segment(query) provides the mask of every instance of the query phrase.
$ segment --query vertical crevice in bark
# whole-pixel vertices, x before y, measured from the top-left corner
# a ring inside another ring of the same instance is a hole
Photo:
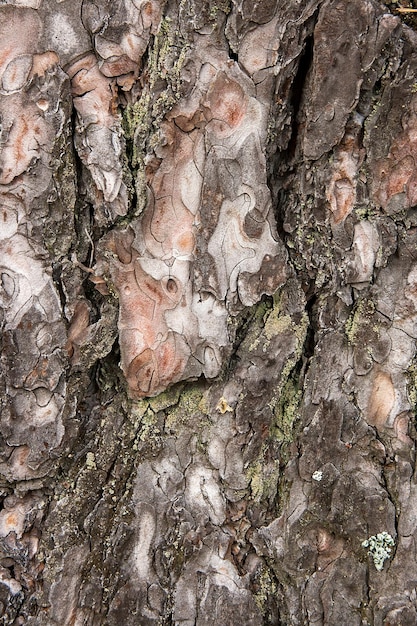
[[[294,78],[291,83],[291,93],[289,106],[292,111],[292,122],[291,135],[289,141],[287,150],[283,156],[282,160],[286,165],[292,162],[296,154],[298,146],[298,140],[300,120],[298,118],[302,102],[303,94],[307,77],[312,65],[313,59],[314,36],[311,34],[306,37],[296,73]],[[311,21],[315,23],[316,19]]]

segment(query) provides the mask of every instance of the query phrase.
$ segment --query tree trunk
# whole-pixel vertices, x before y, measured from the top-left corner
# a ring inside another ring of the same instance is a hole
[[[53,625],[344,625],[416,625],[417,619],[415,412],[417,401],[417,81],[417,34],[386,6],[373,0],[166,0],[2,0],[0,8],[0,98],[1,430],[0,593],[2,624]]]

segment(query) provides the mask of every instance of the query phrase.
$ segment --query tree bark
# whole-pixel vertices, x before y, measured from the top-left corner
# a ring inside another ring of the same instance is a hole
[[[415,414],[417,399],[417,173],[417,35],[388,6],[372,0],[218,0],[3,0],[0,4],[0,260],[1,288],[0,593],[1,623],[15,625],[304,625],[415,625],[417,621]]]

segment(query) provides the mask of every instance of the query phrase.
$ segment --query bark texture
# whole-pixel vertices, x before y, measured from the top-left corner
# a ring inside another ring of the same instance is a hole
[[[35,626],[167,625],[415,625],[417,621],[417,486],[415,461],[417,386],[417,35],[385,6],[373,0],[0,0],[0,311],[1,333],[0,422],[0,623]]]

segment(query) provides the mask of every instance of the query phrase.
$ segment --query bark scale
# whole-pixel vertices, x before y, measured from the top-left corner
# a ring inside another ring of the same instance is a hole
[[[18,0],[0,3],[0,133],[1,405],[0,598],[3,624],[53,625],[150,624],[306,624],[409,625],[417,623],[416,582],[415,444],[417,303],[416,34],[383,5],[371,0],[245,1],[69,0]]]

